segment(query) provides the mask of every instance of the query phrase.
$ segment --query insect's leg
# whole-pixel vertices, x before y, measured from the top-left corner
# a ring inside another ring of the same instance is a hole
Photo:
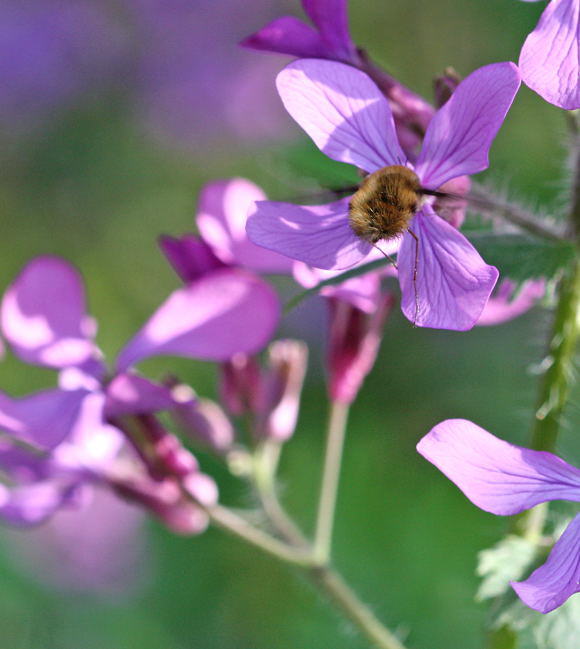
[[[414,238],[415,242],[415,256],[413,272],[413,280],[415,303],[415,312],[414,316],[413,325],[416,326],[416,322],[418,317],[419,309],[419,298],[417,288],[418,260],[419,262],[419,239],[412,229],[408,228],[409,234]]]
[[[387,253],[382,250],[379,246],[374,243],[371,243],[371,245],[387,258],[396,270],[398,270],[398,267],[395,260]]]

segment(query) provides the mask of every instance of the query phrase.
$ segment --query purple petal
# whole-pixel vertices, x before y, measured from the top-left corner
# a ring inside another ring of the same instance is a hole
[[[40,392],[18,399],[13,399],[4,394],[0,393],[0,430],[7,432],[16,439],[45,450],[54,448],[64,440],[73,430],[80,412],[83,400],[88,393],[84,390],[65,391],[58,389],[53,389]]]
[[[326,46],[318,32],[310,26],[293,16],[283,16],[273,21],[257,32],[243,40],[239,45],[252,49],[274,52],[304,58],[330,58],[332,54],[332,49]]]
[[[373,313],[376,309],[380,293],[381,278],[379,273],[375,271],[349,279],[337,285],[327,286],[320,290],[320,295],[327,297],[335,297],[342,301],[347,302],[356,308],[366,313]],[[318,285],[322,281],[332,278],[342,271],[330,271],[313,268],[297,261],[294,268],[294,279],[302,286],[308,289]]]
[[[185,283],[192,282],[207,273],[224,267],[226,265],[216,257],[209,246],[195,235],[186,235],[180,238],[175,238],[168,236],[161,236],[158,241],[162,251],[175,271]]]
[[[44,256],[33,259],[27,264],[7,290],[3,298],[0,317],[3,333],[17,355],[25,362],[57,368],[81,364],[95,355],[97,351],[92,339],[95,327],[93,320],[87,316],[82,278],[73,266],[56,257]]]
[[[531,450],[507,443],[467,420],[451,419],[443,422],[434,427],[417,445],[418,452],[442,471],[477,506],[486,511],[500,515],[511,515],[519,513],[543,502],[560,499],[580,502],[580,471],[549,452]]]
[[[26,485],[17,486],[10,489],[3,489],[0,493],[0,517],[11,524],[24,527],[40,524],[49,518],[60,507],[67,501],[78,486],[70,481],[47,480]]]
[[[307,59],[294,62],[281,71],[277,78],[277,88],[284,105],[290,114],[327,156],[338,161],[353,164],[370,173],[385,166],[404,163],[406,158],[397,140],[392,113],[387,101],[373,81],[364,73],[348,65],[332,61]]]
[[[580,89],[579,85],[580,71],[580,3],[576,0],[551,0],[545,9],[536,28],[527,37],[520,54],[519,64],[524,82],[547,101],[564,109],[572,110],[580,108]]]
[[[214,182],[205,186],[201,193],[196,221],[201,236],[221,261],[229,265],[239,265],[255,271],[269,273],[290,273],[292,268],[292,260],[253,244],[246,235],[246,223],[248,219],[248,213],[254,210],[254,202],[267,199],[264,193],[256,184],[241,178]]]
[[[419,245],[409,233],[405,233],[398,258],[399,277],[402,294],[402,310],[406,317],[418,326],[462,331],[471,329],[478,320],[497,281],[498,273],[496,268],[485,263],[471,243],[458,231],[435,214],[427,205],[413,220],[411,229],[417,237]]]
[[[425,187],[436,189],[446,182],[459,176],[473,174],[485,169],[489,166],[488,154],[491,144],[503,122],[520,85],[518,68],[510,62],[487,65],[478,69],[468,76],[457,88],[449,100],[435,115],[428,126],[421,152],[416,165],[416,171]]]
[[[544,614],[548,613],[561,605],[573,594],[580,592],[580,513],[572,521],[554,546],[546,562],[532,573],[528,580],[510,583],[522,601],[528,606]]]
[[[319,30],[323,41],[332,57],[349,62],[356,63],[358,59],[355,46],[350,37],[348,23],[347,0],[303,0],[302,4],[306,13]]]
[[[175,407],[175,400],[170,389],[164,386],[156,384],[141,376],[135,374],[126,373],[116,376],[106,389],[106,396],[105,415],[108,419],[121,416],[153,413],[165,410],[169,410]]]
[[[50,457],[52,471],[90,480],[101,475],[103,471],[108,471],[112,460],[116,457],[124,442],[124,438],[118,429],[108,424],[104,418],[105,402],[106,398],[103,392],[88,393],[83,400],[80,411],[73,430],[67,439],[54,449]]]
[[[256,204],[255,210],[248,219],[247,230],[248,236],[254,243],[315,267],[326,269],[335,269],[348,268],[363,259],[372,249],[370,245],[357,237],[351,229],[348,219],[348,198],[328,204],[312,206],[302,206],[286,203],[263,201]]]
[[[544,296],[546,289],[546,283],[544,279],[526,281],[514,297],[514,293],[516,288],[515,284],[509,280],[504,280],[499,286],[498,290],[490,298],[477,322],[477,326],[486,326],[500,324],[518,317],[530,309]]]
[[[151,356],[162,355],[173,355],[208,360],[225,360],[239,352],[255,352],[262,348],[270,339],[278,322],[280,309],[278,299],[272,288],[256,276],[238,269],[224,269],[205,276],[193,283],[172,293],[139,332],[123,349],[118,357],[117,368],[119,372],[125,371],[129,366]]]

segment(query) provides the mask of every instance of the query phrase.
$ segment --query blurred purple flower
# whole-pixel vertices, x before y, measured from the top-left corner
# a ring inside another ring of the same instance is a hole
[[[247,48],[281,53],[302,58],[323,58],[357,65],[359,58],[357,50],[350,37],[348,25],[347,0],[302,0],[302,5],[307,16],[313,22],[313,27],[292,16],[284,16],[275,20],[257,32],[242,41],[241,45]]]
[[[549,452],[532,450],[513,445],[499,439],[469,421],[457,419],[442,422],[433,428],[417,445],[418,452],[442,471],[477,506],[486,511],[499,515],[514,515],[545,502],[556,500],[580,501],[580,471]],[[573,594],[580,591],[580,513],[573,520],[553,548],[545,564],[535,570],[526,581],[512,582],[513,588],[526,605],[545,614],[561,605]]]
[[[257,185],[243,178],[224,179],[206,184],[200,192],[196,218],[196,224],[202,239],[186,234],[180,239],[164,236],[160,238],[160,245],[167,258],[184,282],[188,283],[208,272],[221,267],[242,268],[259,273],[275,273],[288,274],[292,271],[293,260],[256,245],[249,240],[246,231],[247,216],[255,210],[255,202],[265,200],[265,194]]]
[[[3,534],[8,539],[8,552],[36,579],[41,579],[51,586],[57,586],[68,592],[103,592],[107,594],[124,595],[132,592],[143,583],[143,574],[147,572],[150,562],[145,563],[145,540],[141,532],[143,513],[134,506],[128,504],[109,491],[100,489],[84,493],[81,506],[71,509],[63,508],[41,526],[23,533],[19,530],[6,530]]]
[[[0,86],[2,90],[0,98],[0,119],[4,119],[12,125],[24,125],[46,113],[96,82],[105,79],[119,62],[125,49],[125,37],[115,20],[114,13],[103,3],[84,0],[5,0],[0,5]]]
[[[506,279],[499,284],[487,303],[477,323],[478,326],[484,326],[501,324],[518,317],[529,310],[545,295],[546,283],[543,279],[525,281],[520,288],[512,280]]]
[[[136,52],[135,67],[139,95],[136,107],[148,129],[168,144],[186,149],[198,146],[200,141],[218,137],[279,138],[284,131],[285,120],[270,80],[277,69],[276,61],[256,61],[254,57],[239,51],[236,44],[257,17],[268,12],[268,0],[252,0],[250,12],[248,5],[237,0],[198,0],[194,2],[183,0],[124,0],[140,50]]]
[[[375,84],[363,73],[343,64],[319,60],[301,60],[291,64],[280,73],[276,82],[285,107],[325,154],[338,161],[349,163],[372,173],[386,166],[405,164],[412,169],[396,139],[390,107]],[[414,238],[407,232],[403,235],[398,257],[398,267],[404,315],[418,325],[444,329],[467,330],[477,321],[497,280],[498,270],[486,264],[466,238],[436,214],[428,202],[412,218],[411,226],[419,241],[419,256]],[[519,87],[518,69],[511,63],[499,63],[483,67],[466,78],[429,124],[422,149],[414,169],[424,188],[435,190],[450,180],[484,170],[488,165],[488,152]],[[349,268],[368,255],[373,246],[355,235],[349,224],[348,213],[350,197],[326,205],[300,206],[286,203],[258,202],[248,221],[248,235],[255,243],[313,266],[325,269]]]
[[[576,0],[551,0],[542,14],[536,27],[528,36],[521,51],[519,63],[523,81],[548,102],[565,109],[572,110],[580,108],[580,3]],[[523,0],[530,2],[536,0]]]
[[[224,360],[236,353],[257,351],[269,340],[277,323],[279,308],[275,293],[260,280],[241,270],[223,268],[207,274],[174,292],[119,353],[115,375],[109,378],[93,339],[96,327],[87,314],[83,284],[76,270],[65,261],[54,257],[39,257],[30,262],[7,289],[1,305],[0,321],[3,334],[16,355],[24,361],[60,370],[60,388],[43,391],[17,400],[0,394],[0,425],[13,439],[49,453],[44,456],[21,449],[8,438],[0,463],[18,486],[3,490],[0,513],[11,522],[25,524],[41,522],[72,497],[83,482],[108,482],[111,461],[122,447],[123,437],[116,427],[124,416],[144,417],[175,406],[174,396],[169,388],[153,383],[131,371],[131,365],[149,357],[161,354],[173,354],[190,358]],[[188,453],[174,446],[173,439],[149,421],[147,431],[156,459],[169,472],[196,472],[196,467],[182,463]],[[156,512],[170,521],[181,507],[179,494],[157,504]],[[189,513],[180,523],[181,529],[191,517]],[[259,322],[255,321],[255,312],[262,313]],[[154,462],[149,469],[158,470]],[[188,512],[193,506],[184,504]],[[136,486],[144,489],[143,481]]]

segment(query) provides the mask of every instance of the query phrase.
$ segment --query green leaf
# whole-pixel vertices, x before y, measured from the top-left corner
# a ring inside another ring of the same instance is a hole
[[[509,628],[518,635],[518,649],[578,649],[580,634],[580,597],[573,595],[570,599],[557,609],[545,615],[527,608],[520,600],[514,603],[502,613],[497,622],[499,628]]]
[[[349,279],[374,271],[392,263],[387,259],[380,259],[353,268],[321,282],[315,286],[299,293],[291,298],[287,303],[284,310],[286,314],[308,297],[316,294],[325,287],[339,284]]]
[[[505,538],[491,548],[481,551],[478,556],[477,574],[483,578],[475,599],[482,600],[497,597],[505,592],[509,587],[509,581],[521,579],[526,569],[533,562],[536,552],[536,546],[532,543],[519,536],[512,535]]]
[[[574,258],[576,251],[574,244],[570,242],[559,242],[536,238],[520,234],[473,233],[469,238],[486,262],[498,267],[502,276],[520,282],[534,278],[544,278],[549,279],[553,277]]]

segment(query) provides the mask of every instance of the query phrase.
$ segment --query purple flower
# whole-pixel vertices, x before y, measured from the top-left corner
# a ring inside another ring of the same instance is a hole
[[[572,110],[580,108],[580,3],[576,0],[551,0],[545,9],[536,27],[528,36],[522,48],[519,63],[523,81],[548,102],[565,109]]]
[[[256,245],[249,240],[246,231],[247,216],[254,211],[256,202],[265,200],[266,196],[260,188],[250,181],[242,178],[215,181],[205,185],[200,193],[196,218],[196,224],[202,239],[186,234],[180,240],[165,236],[160,239],[161,249],[184,282],[188,283],[210,271],[220,268],[242,268],[260,273],[275,273],[288,274],[292,271],[293,260]]]
[[[278,89],[287,110],[326,155],[333,159],[355,165],[370,174],[388,166],[404,165],[413,170],[398,142],[389,105],[375,84],[362,72],[344,64],[319,60],[301,60],[290,64],[277,78]],[[428,201],[412,217],[410,228],[416,237],[405,231],[400,244],[398,266],[403,313],[417,325],[444,329],[467,330],[477,321],[497,280],[498,270],[485,263],[466,238],[436,214]],[[429,125],[421,152],[413,168],[422,186],[437,191],[446,181],[487,169],[489,148],[509,109],[520,83],[516,66],[511,63],[497,63],[478,69],[463,81],[449,100],[436,114]],[[329,269],[348,268],[367,256],[372,249],[371,244],[356,236],[349,223],[349,197],[326,205],[304,206],[264,201],[257,204],[248,221],[248,234],[255,243],[318,268]]]
[[[417,445],[418,452],[440,469],[477,506],[486,511],[499,515],[514,515],[541,503],[553,500],[567,500],[580,503],[580,471],[549,452],[531,450],[510,444],[497,438],[469,421],[456,419],[442,422],[433,428]],[[580,591],[580,514],[578,514],[555,544],[545,564],[536,569],[527,580],[510,584],[527,606],[546,614],[561,605],[573,594]]]
[[[94,342],[96,326],[86,312],[86,303],[81,278],[71,265],[57,257],[39,257],[30,262],[7,289],[0,310],[0,324],[5,338],[16,355],[26,362],[60,370],[59,387],[16,399],[0,393],[0,425],[17,443],[25,443],[45,452],[47,456],[33,455],[8,440],[0,456],[0,464],[18,486],[3,491],[0,513],[13,523],[32,524],[42,521],[73,496],[84,482],[110,482],[111,463],[121,449],[123,436],[117,427],[124,416],[142,418],[174,407],[176,402],[171,390],[136,374],[130,366],[152,356],[170,354],[191,358],[226,360],[236,353],[258,351],[270,338],[278,321],[279,305],[274,291],[258,278],[240,269],[220,268],[173,292],[142,328],[120,351],[113,376],[107,376],[100,352]],[[169,435],[149,424],[150,443],[165,471],[197,473],[195,465],[189,466]],[[191,506],[180,502],[180,496],[168,486],[165,500],[155,501],[152,495],[145,500],[166,521],[172,522],[177,510],[186,512],[185,518],[178,516],[180,529],[185,530]],[[145,489],[142,479],[133,490],[140,493]],[[262,314],[256,322],[255,312]]]
[[[81,507],[60,509],[55,516],[41,526],[33,529],[27,529],[25,535],[19,530],[5,530],[3,535],[9,540],[6,548],[10,557],[14,557],[33,578],[45,582],[51,587],[56,586],[68,592],[99,592],[130,595],[144,583],[143,575],[149,575],[150,557],[146,557],[144,537],[141,530],[144,518],[143,513],[134,506],[130,505],[111,492],[102,489],[84,493]]]
[[[393,113],[397,133],[401,146],[410,159],[414,159],[415,152],[420,143],[424,132],[435,111],[433,107],[421,97],[404,86],[373,63],[364,50],[360,50],[354,45],[349,33],[346,0],[303,0],[302,4],[306,12],[316,27],[316,30],[292,16],[281,17],[241,42],[242,46],[247,48],[285,54],[302,58],[322,58],[347,63],[361,69],[373,79],[388,100]]]
[[[360,60],[356,47],[350,37],[348,26],[347,0],[302,0],[303,8],[314,27],[292,16],[284,16],[275,20],[257,32],[242,41],[241,45],[248,48],[287,54],[301,58],[321,58],[341,61],[357,65]]]

